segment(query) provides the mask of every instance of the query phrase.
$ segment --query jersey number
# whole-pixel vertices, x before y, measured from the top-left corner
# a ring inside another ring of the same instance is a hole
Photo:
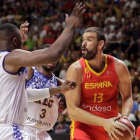
[[[48,100],[47,98],[45,99],[44,100],[44,101],[42,105],[48,106],[50,109],[52,106],[54,101],[52,100]],[[42,111],[40,115],[40,118],[45,118],[46,110],[47,109],[43,109],[40,111]]]
[[[94,103],[101,103],[103,100],[103,93],[97,93],[99,94],[95,93],[94,96]]]
[[[42,109],[41,112],[42,110],[42,114],[40,114],[40,118],[44,118],[45,117],[46,109]]]

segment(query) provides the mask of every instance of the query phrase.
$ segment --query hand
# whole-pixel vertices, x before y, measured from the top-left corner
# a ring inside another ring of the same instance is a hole
[[[65,14],[66,18],[65,21],[68,27],[71,27],[75,29],[80,25],[81,21],[82,23],[81,19],[86,10],[85,7],[86,9],[86,5],[81,3],[79,4],[77,3],[72,12],[69,18],[68,19],[68,14]]]
[[[110,119],[106,119],[103,125],[104,128],[108,133],[111,140],[119,140],[119,138],[115,135],[117,134],[123,136],[123,133],[120,132],[119,129],[125,131],[125,128],[122,127],[116,124],[115,121],[116,120],[121,117],[119,116],[120,117],[115,117]]]
[[[123,118],[128,120],[128,116],[126,115],[122,115]]]
[[[26,36],[28,31],[28,27],[29,23],[26,21],[25,23],[21,24],[20,29],[21,36],[22,38],[22,42],[25,42]]]
[[[62,94],[63,93],[64,93],[75,88],[76,86],[77,85],[75,81],[69,80],[65,80],[65,82],[60,86]]]

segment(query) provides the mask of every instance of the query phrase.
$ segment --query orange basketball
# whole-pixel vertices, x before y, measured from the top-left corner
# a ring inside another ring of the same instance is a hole
[[[125,135],[121,136],[117,134],[117,136],[119,139],[120,140],[132,140],[132,139],[134,136],[135,132],[135,128],[131,121],[127,120],[129,119],[119,118],[119,119],[115,121],[115,123],[125,128],[126,130],[125,131],[119,130],[119,131]]]

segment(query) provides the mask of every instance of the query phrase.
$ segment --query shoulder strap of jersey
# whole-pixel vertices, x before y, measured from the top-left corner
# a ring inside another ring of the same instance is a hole
[[[80,57],[79,62],[81,64],[82,68],[82,70],[85,66],[85,61],[82,57],[81,59]]]
[[[116,76],[118,77],[116,72],[115,65],[115,61],[113,56],[107,55],[107,57],[108,65],[109,69],[113,69],[113,71],[114,71]]]
[[[0,69],[5,70],[4,67],[4,60],[6,56],[9,52],[5,51],[6,52],[0,52]]]

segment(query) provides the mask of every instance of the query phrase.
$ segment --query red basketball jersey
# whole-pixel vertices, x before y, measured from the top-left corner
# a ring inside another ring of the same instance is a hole
[[[118,115],[117,106],[118,92],[117,87],[119,79],[118,78],[115,68],[114,59],[112,56],[106,55],[105,56],[105,66],[102,72],[98,73],[93,70],[88,63],[88,61],[82,58],[79,61],[82,67],[83,73],[83,82],[81,86],[81,99],[80,108],[89,112],[97,116],[99,116],[105,118],[109,118],[114,117]]]

